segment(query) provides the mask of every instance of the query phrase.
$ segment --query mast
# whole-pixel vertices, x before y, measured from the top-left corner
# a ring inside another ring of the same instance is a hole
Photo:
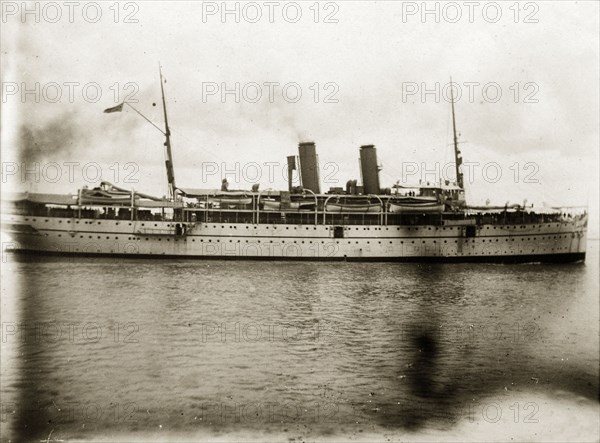
[[[174,200],[176,186],[175,181],[170,136],[170,130],[168,124],[166,105],[164,90],[164,81],[160,64],[159,65],[159,69],[161,89],[162,100],[164,116],[165,128],[165,134],[166,140],[164,144],[166,148],[166,155],[167,159],[165,161],[166,169],[167,173],[169,198]]]
[[[457,182],[457,186],[462,189],[464,187],[463,176],[462,172],[460,167],[462,163],[462,159],[460,151],[458,147],[458,140],[456,127],[454,103],[453,88],[452,79],[450,76],[451,107],[452,111],[453,137],[453,140],[455,159],[456,174]]]

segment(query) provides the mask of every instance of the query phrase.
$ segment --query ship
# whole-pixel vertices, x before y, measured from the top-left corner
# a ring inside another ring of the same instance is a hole
[[[374,145],[359,146],[360,180],[348,180],[345,187],[337,187],[321,192],[318,157],[314,141],[298,143],[298,155],[287,156],[288,188],[280,190],[260,190],[257,184],[250,190],[229,190],[225,179],[220,187],[212,189],[180,187],[176,185],[162,71],[160,77],[164,128],[165,166],[169,194],[160,198],[102,182],[91,190],[85,187],[73,194],[13,193],[2,197],[2,230],[11,238],[10,249],[15,252],[35,254],[158,258],[373,261],[430,262],[482,262],[505,263],[541,262],[579,262],[585,260],[588,216],[586,208],[535,208],[517,204],[496,206],[469,206],[466,200],[461,156],[456,127],[454,96],[451,100],[455,180],[406,186],[381,187],[376,149]],[[296,171],[300,185],[295,186],[292,178]],[[105,111],[121,110],[116,107]]]

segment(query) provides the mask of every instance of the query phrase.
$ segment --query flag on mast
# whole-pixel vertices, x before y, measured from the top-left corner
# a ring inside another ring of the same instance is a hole
[[[108,108],[103,111],[105,113],[121,112],[123,108],[124,102],[114,107]]]

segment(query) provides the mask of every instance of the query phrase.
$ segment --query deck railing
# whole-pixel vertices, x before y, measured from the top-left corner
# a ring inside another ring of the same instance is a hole
[[[501,211],[493,213],[483,211],[431,213],[427,214],[391,213],[387,209],[387,200],[378,196],[366,196],[372,199],[379,199],[381,211],[375,212],[328,212],[327,206],[334,194],[320,201],[312,192],[315,201],[313,210],[304,210],[299,208],[270,210],[260,209],[260,198],[262,194],[253,197],[252,204],[244,208],[227,209],[219,207],[210,207],[208,199],[201,203],[180,208],[145,208],[132,205],[105,206],[97,205],[57,205],[36,203],[13,205],[14,210],[5,207],[4,213],[10,213],[27,216],[71,218],[105,220],[203,222],[269,224],[331,225],[417,225],[421,224],[442,225],[447,221],[458,223],[465,219],[478,225],[514,225],[565,222],[581,220],[588,215],[585,207],[564,207],[560,213],[538,213],[528,210]]]

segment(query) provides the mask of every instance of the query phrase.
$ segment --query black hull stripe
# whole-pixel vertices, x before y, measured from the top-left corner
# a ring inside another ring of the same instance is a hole
[[[203,255],[146,254],[65,252],[55,251],[39,251],[20,249],[9,252],[13,254],[28,256],[85,257],[130,259],[187,260],[229,260],[294,261],[338,261],[361,262],[393,262],[416,263],[494,263],[507,264],[530,263],[572,263],[585,261],[586,253],[582,252],[573,253],[514,255],[498,256],[460,256],[444,257],[440,256],[402,257],[305,257],[269,256]]]

